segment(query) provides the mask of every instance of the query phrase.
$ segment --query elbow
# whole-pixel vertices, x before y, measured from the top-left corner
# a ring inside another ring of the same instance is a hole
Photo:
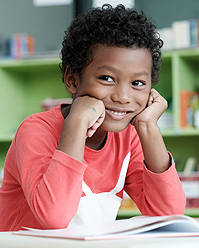
[[[168,204],[167,210],[168,208],[167,212],[167,215],[184,215],[185,210],[186,206],[186,197],[184,193],[184,190],[182,193],[177,196],[176,197],[172,202],[171,201],[169,206]]]
[[[185,210],[186,206],[186,198],[185,194],[182,194],[181,197],[179,197],[178,201],[174,202],[173,211],[173,215],[184,215]]]
[[[180,194],[176,199],[172,199],[171,201],[166,201],[162,200],[154,202],[145,202],[145,204],[143,208],[141,209],[141,213],[144,215],[154,216],[173,215],[184,215],[186,204],[186,198],[184,194]]]
[[[55,206],[46,207],[42,208],[43,209],[36,207],[38,208],[34,210],[34,214],[37,219],[43,227],[45,229],[60,229],[67,228],[72,219],[76,213],[76,212],[75,208],[71,209],[64,208],[59,208]]]
[[[66,213],[66,210],[64,214],[63,214],[55,212],[52,212],[42,217],[44,218],[40,218],[40,221],[44,229],[60,229],[67,228],[69,224],[73,217],[71,217],[71,215]]]

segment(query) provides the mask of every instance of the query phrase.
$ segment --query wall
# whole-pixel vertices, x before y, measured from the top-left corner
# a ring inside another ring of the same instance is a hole
[[[174,21],[181,20],[187,20],[193,18],[198,18],[199,20],[199,1],[197,0],[144,0],[135,0],[135,8],[139,10],[142,10],[150,16],[151,16],[155,23],[158,29],[166,27],[170,27],[172,22]]]
[[[198,18],[199,20],[199,1],[197,0],[135,0],[135,8],[138,10],[142,10],[147,14],[152,17],[152,18],[156,24],[157,28],[170,27],[173,21],[190,19],[193,18]],[[92,0],[77,0],[75,1],[79,2],[80,10],[84,11],[90,7],[92,6]],[[103,1],[108,3],[110,1],[106,0],[108,1]]]
[[[39,7],[33,6],[33,0],[0,0],[0,38],[8,39],[12,33],[16,33],[25,32],[35,37],[36,42],[35,46],[37,52],[42,51],[60,50],[64,32],[65,31],[77,12],[85,11],[92,6],[92,0],[74,0],[74,4],[61,6]],[[157,27],[157,28],[170,27],[173,21],[194,18],[199,18],[199,0],[149,0],[135,0],[135,9],[142,10],[152,17]],[[75,12],[75,5],[77,10]]]
[[[33,6],[33,0],[0,0],[0,35],[4,41],[9,38],[11,33],[18,33],[25,32],[35,37],[35,43],[36,51],[41,51],[60,50],[63,36],[64,30],[66,30],[74,16],[74,8],[73,4],[69,5],[58,6],[38,7]]]

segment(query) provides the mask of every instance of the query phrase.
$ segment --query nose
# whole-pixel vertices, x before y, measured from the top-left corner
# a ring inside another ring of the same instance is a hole
[[[120,104],[125,104],[130,103],[131,100],[129,91],[128,87],[127,87],[123,85],[118,85],[116,86],[115,84],[115,86],[112,93],[111,97],[112,101],[122,103]]]

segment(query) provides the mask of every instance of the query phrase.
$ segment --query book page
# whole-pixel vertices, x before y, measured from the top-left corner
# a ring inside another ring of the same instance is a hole
[[[28,235],[48,237],[68,238],[77,239],[85,239],[89,240],[93,239],[112,238],[122,238],[135,235],[150,235],[155,236],[168,235],[187,236],[191,235],[195,236],[199,236],[199,223],[191,217],[178,215],[176,216],[155,216],[157,217],[140,216],[134,217],[129,219],[119,220],[103,223],[104,222],[93,223],[85,225],[74,226],[69,228],[64,229],[48,230],[40,230],[27,228],[27,231],[20,231],[15,233],[24,235]]]

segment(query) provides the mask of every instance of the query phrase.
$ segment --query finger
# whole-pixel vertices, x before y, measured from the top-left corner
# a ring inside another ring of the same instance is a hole
[[[147,105],[150,106],[153,102],[154,99],[152,91],[151,91],[149,95],[149,97]]]
[[[105,118],[105,113],[101,113],[103,114],[95,121],[97,122],[94,122],[92,126],[87,130],[87,137],[92,137],[93,135],[99,127],[103,122]]]
[[[148,102],[148,106],[149,106],[157,100],[155,99],[159,99],[157,98],[161,96],[158,91],[154,90],[156,89],[151,89]]]
[[[96,122],[92,127],[87,130],[87,137],[89,137],[89,138],[93,136],[93,135],[101,124],[102,123],[98,123]]]

